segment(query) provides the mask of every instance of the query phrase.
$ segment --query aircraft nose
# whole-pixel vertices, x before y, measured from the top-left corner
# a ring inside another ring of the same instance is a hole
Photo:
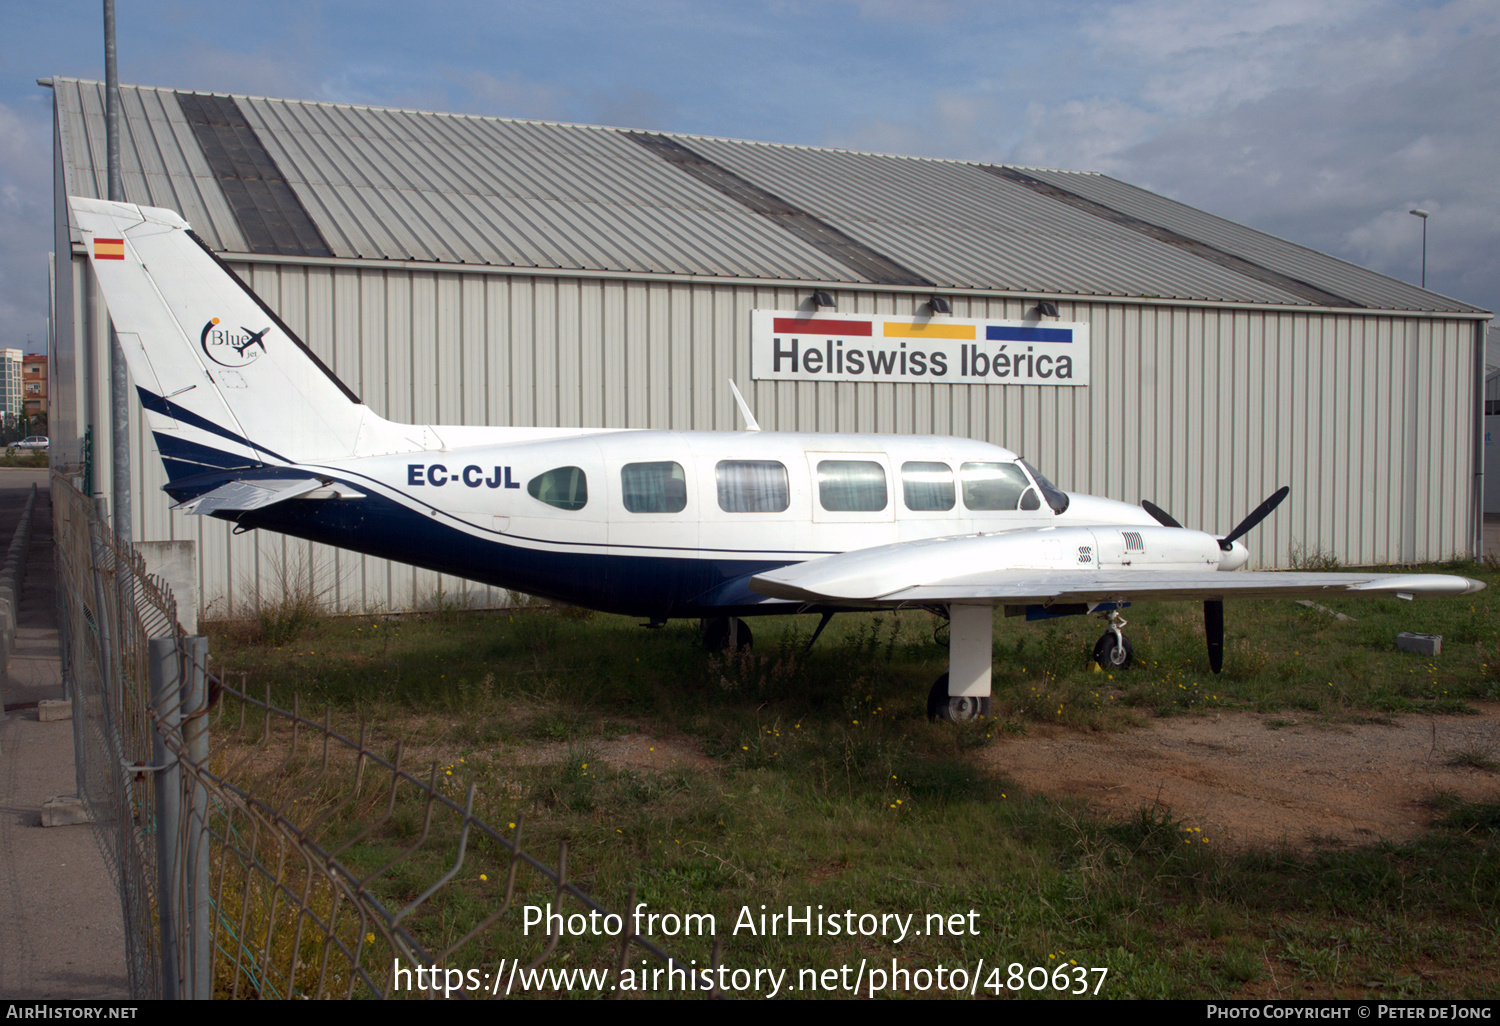
[[[1241,543],[1236,541],[1231,544],[1229,551],[1221,551],[1218,569],[1222,571],[1231,571],[1239,569],[1248,563],[1249,556],[1248,549]]]

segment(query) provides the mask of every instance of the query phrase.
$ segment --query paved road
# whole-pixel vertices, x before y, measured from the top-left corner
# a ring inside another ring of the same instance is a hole
[[[90,826],[41,827],[40,807],[47,798],[75,793],[72,723],[66,721],[42,723],[37,720],[36,703],[41,699],[63,699],[58,653],[48,472],[0,468],[0,551],[8,545],[34,482],[40,491],[25,581],[19,599],[17,642],[4,675],[0,677],[0,698],[9,711],[0,722],[0,998],[129,998],[120,902]]]

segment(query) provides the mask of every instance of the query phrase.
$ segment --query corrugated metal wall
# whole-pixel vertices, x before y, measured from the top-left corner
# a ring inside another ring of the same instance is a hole
[[[239,273],[378,414],[404,422],[716,429],[740,427],[725,380],[734,377],[766,429],[952,434],[994,441],[1024,454],[1063,488],[1160,504],[1186,525],[1226,531],[1280,484],[1292,485],[1292,498],[1248,539],[1255,562],[1286,567],[1293,547],[1323,550],[1350,564],[1426,561],[1465,553],[1471,541],[1475,330],[1466,320],[1114,303],[1058,303],[1061,318],[1091,323],[1091,387],[752,382],[749,372],[750,311],[796,308],[806,289],[256,263],[234,265]],[[418,609],[444,600],[493,605],[505,597],[493,589],[260,531],[234,537],[221,521],[168,513],[163,472],[137,406],[131,410],[138,538],[198,540],[205,612],[222,613],[280,594],[289,581],[304,581],[345,610]],[[100,368],[107,368],[107,339],[87,264],[75,256],[75,316]],[[842,312],[909,315],[924,296],[852,290],[835,294]],[[954,317],[1020,318],[1029,300],[952,297]],[[96,460],[96,488],[109,494],[108,459]],[[96,424],[96,453],[108,453],[107,424]]]

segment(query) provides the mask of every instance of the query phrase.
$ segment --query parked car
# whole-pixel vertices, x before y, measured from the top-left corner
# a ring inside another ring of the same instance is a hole
[[[11,444],[8,448],[16,450],[47,450],[50,444],[48,436],[30,436],[22,440]]]

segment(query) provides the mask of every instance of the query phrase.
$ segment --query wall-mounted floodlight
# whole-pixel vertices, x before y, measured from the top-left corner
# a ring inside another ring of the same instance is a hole
[[[1056,305],[1051,302],[1046,301],[1042,301],[1038,303],[1033,312],[1038,318],[1043,317],[1049,317],[1056,318],[1060,316]]]
[[[1423,226],[1422,241],[1421,284],[1425,289],[1425,272],[1427,241],[1427,222],[1430,212],[1423,209],[1410,209],[1409,213],[1420,218]]]
[[[814,305],[819,308],[823,308],[836,309],[836,304],[832,296],[826,291],[819,290],[813,292],[811,300]]]
[[[944,298],[940,296],[932,296],[925,305],[930,308],[931,312],[935,314],[951,314],[951,307],[948,301]]]

